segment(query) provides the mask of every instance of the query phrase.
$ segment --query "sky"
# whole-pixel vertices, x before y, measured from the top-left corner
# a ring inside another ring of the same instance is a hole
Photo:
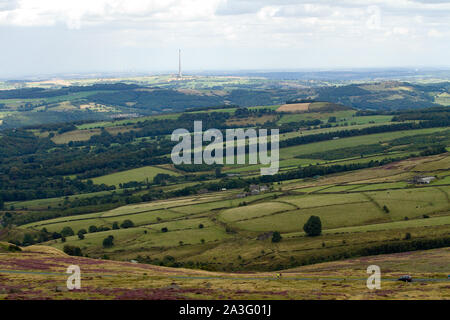
[[[0,0],[0,78],[57,74],[101,72],[175,72],[178,67],[178,49],[182,50],[183,72],[217,70],[281,70],[398,67],[449,67],[450,45],[450,0],[219,0]]]

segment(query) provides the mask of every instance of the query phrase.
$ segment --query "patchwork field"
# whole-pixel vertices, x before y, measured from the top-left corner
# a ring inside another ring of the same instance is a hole
[[[408,233],[410,241],[447,237],[450,230],[450,204],[449,199],[450,185],[442,184],[441,178],[428,185],[413,185],[407,181],[417,168],[423,174],[432,174],[437,167],[445,169],[448,165],[448,155],[440,155],[431,157],[406,160],[379,168],[366,169],[314,179],[299,179],[273,185],[273,190],[241,198],[237,197],[239,190],[232,190],[124,206],[103,212],[53,219],[22,225],[21,230],[40,230],[45,227],[49,232],[59,232],[68,225],[76,235],[66,237],[66,241],[52,240],[45,244],[61,249],[67,244],[78,246],[90,257],[101,257],[105,254],[114,259],[127,260],[147,257],[153,261],[161,261],[169,256],[180,265],[197,264],[211,270],[268,270],[304,264],[313,259],[325,261],[332,255],[351,254],[370,247],[387,244],[403,239]],[[320,217],[323,231],[320,237],[307,237],[303,231],[303,226],[312,215]],[[78,239],[77,231],[91,226],[104,227],[110,230],[85,234],[85,239]],[[131,220],[135,227],[115,230],[111,227],[116,221],[119,225],[126,220]],[[279,243],[271,243],[270,236],[273,231],[281,232],[283,240]],[[114,247],[102,248],[102,241],[110,235],[114,236]]]

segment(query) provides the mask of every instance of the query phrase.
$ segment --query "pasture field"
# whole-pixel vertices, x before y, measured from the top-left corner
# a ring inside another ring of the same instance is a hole
[[[343,122],[352,122],[352,116],[357,112],[353,110],[346,110],[348,111],[325,112],[311,112],[295,114],[291,114],[282,116],[278,123],[280,125],[284,123],[295,122],[310,120],[314,120],[318,119],[326,122],[332,116],[336,117],[336,120],[338,123]]]
[[[277,110],[277,112],[289,112],[294,113],[299,112],[297,113],[305,112],[309,111],[309,106],[312,104],[310,103],[295,103],[291,104],[287,104],[280,106]]]
[[[126,183],[132,181],[136,181],[140,182],[143,181],[147,181],[151,182],[157,174],[167,174],[175,176],[180,175],[177,172],[152,166],[148,166],[139,168],[128,170],[110,174],[104,176],[93,178],[92,181],[96,184],[100,184],[113,185],[117,186],[120,184]]]
[[[423,129],[404,131],[400,131],[385,133],[375,134],[345,138],[342,138],[337,140],[325,141],[290,147],[280,149],[280,159],[285,159],[307,154],[318,152],[323,152],[358,145],[367,145],[379,142],[393,140],[398,138],[444,131],[448,130],[448,128],[432,128],[430,129]]]
[[[67,237],[65,244],[58,240],[48,241],[48,245],[61,249],[66,244],[79,246],[89,257],[100,257],[106,254],[113,259],[124,260],[134,259],[138,256],[148,256],[152,259],[162,259],[169,255],[181,264],[189,262],[199,263],[212,270],[268,270],[280,264],[284,266],[295,260],[294,264],[303,263],[309,259],[325,259],[330,255],[361,250],[366,247],[403,239],[408,232],[413,240],[447,236],[450,229],[449,217],[450,209],[449,197],[450,185],[413,186],[404,178],[416,174],[410,171],[416,166],[428,174],[446,162],[447,155],[410,159],[382,167],[361,170],[314,179],[298,179],[273,185],[274,191],[237,199],[238,190],[211,193],[123,206],[109,211],[79,216],[58,218],[25,225],[22,229],[39,230],[45,228],[51,232],[60,232],[64,226],[70,226],[74,231],[94,225],[98,227],[112,227],[113,222],[121,223],[126,219],[132,220],[135,226],[127,229],[111,230],[87,234],[83,241],[76,236]],[[318,237],[305,237],[302,227],[311,215],[319,216],[322,222],[322,235]],[[279,230],[284,240],[277,244],[271,244],[270,239],[256,240],[260,235]],[[109,234],[114,236],[114,247],[104,249],[101,243]],[[167,228],[168,232],[162,232],[161,228]]]
[[[379,209],[369,202],[361,203],[350,203],[339,205],[334,205],[331,207],[314,207],[277,214],[271,214],[250,220],[240,221],[236,223],[236,227],[247,231],[266,232],[274,230],[284,233],[294,232],[296,230],[301,230],[303,226],[312,215],[320,217],[322,221],[322,227],[324,230],[341,226],[353,226],[365,224],[376,221],[379,222],[388,219],[386,216],[383,216]]]
[[[40,210],[45,209],[49,207],[56,207],[60,206],[64,203],[66,199],[70,201],[87,198],[98,196],[102,196],[112,194],[112,191],[100,191],[98,192],[88,193],[84,194],[70,195],[66,197],[60,197],[41,199],[22,201],[15,201],[7,202],[6,205],[7,208],[13,206],[18,209],[25,208],[33,210]],[[122,193],[124,190],[116,190],[115,193]]]

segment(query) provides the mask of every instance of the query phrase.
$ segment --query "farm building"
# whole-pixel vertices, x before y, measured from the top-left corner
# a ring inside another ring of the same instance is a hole
[[[427,176],[425,177],[415,177],[413,178],[413,182],[416,184],[428,184],[437,178],[433,176]]]

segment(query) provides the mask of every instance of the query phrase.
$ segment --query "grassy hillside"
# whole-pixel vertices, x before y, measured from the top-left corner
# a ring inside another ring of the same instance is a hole
[[[311,112],[326,112],[344,111],[350,107],[361,109],[382,110],[396,110],[448,105],[448,97],[449,83],[415,84],[404,82],[390,81],[349,84],[343,84],[339,81],[324,82],[312,87],[309,82],[301,81],[271,80],[260,77],[187,77],[181,81],[167,75],[145,78],[141,80],[124,78],[107,81],[96,79],[73,81],[40,82],[23,84],[18,89],[4,90],[0,91],[0,129],[75,121],[87,121],[119,119],[133,119],[140,116],[179,112],[192,108],[213,108],[233,105],[243,107],[254,107],[264,105],[282,105],[288,101],[295,101],[312,99],[319,102],[307,103],[302,106]]]
[[[123,206],[113,210],[86,215],[60,218],[42,221],[22,226],[22,230],[40,230],[45,227],[49,232],[59,232],[68,225],[76,233],[91,226],[111,228],[106,231],[85,234],[85,238],[81,240],[76,235],[67,237],[64,243],[59,240],[52,240],[46,244],[61,249],[67,244],[78,246],[91,257],[101,257],[105,254],[112,258],[121,260],[138,259],[156,264],[191,266],[220,270],[270,270],[361,254],[362,250],[385,244],[393,244],[406,239],[410,241],[424,241],[448,237],[450,204],[449,200],[450,184],[442,183],[450,173],[448,153],[440,156],[416,158],[380,167],[342,174],[332,175],[318,179],[306,179],[287,181],[272,186],[272,191],[237,199],[240,190],[219,192],[168,200]],[[322,221],[323,233],[318,237],[307,237],[301,229],[311,215],[319,216]],[[408,181],[418,174],[438,176],[437,180],[429,185],[414,185]],[[271,243],[270,236],[263,240],[258,240],[260,236],[275,231],[281,232],[283,239],[280,243]],[[133,220],[133,228],[112,230],[114,222],[120,224],[126,219]],[[114,236],[114,246],[105,249],[101,243],[109,235]],[[173,260],[166,260],[169,255]]]
[[[395,299],[449,299],[446,264],[450,257],[450,249],[442,249],[367,257],[284,270],[282,278],[277,281],[274,273],[217,273],[184,269],[177,269],[131,263],[68,256],[54,250],[42,246],[37,248],[29,247],[24,252],[1,254],[0,265],[0,299],[161,299],[306,299],[310,300],[323,299],[341,300],[366,299],[374,300]],[[382,274],[381,289],[372,291],[366,288],[366,267],[374,264],[380,266]],[[76,265],[80,266],[82,276],[81,289],[72,291],[66,289],[66,269],[68,265]],[[395,281],[400,276],[406,273],[412,275],[414,280],[411,284]],[[27,287],[22,286],[26,281]]]

